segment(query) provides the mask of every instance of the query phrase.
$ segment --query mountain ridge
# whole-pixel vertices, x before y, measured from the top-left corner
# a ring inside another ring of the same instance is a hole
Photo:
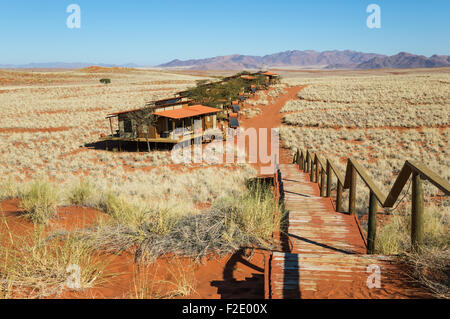
[[[297,50],[286,51],[262,56],[242,55],[236,54],[200,59],[181,60],[177,59],[171,61],[157,66],[161,68],[182,68],[196,70],[239,69],[259,69],[273,67],[314,67],[330,69],[366,69],[389,68],[412,68],[445,67],[450,66],[450,56],[442,55],[434,55],[430,57],[403,52],[390,56],[374,53],[367,53],[349,50],[331,50],[322,52],[311,50],[301,51]]]

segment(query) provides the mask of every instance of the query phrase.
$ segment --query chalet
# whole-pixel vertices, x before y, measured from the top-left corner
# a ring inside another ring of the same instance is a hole
[[[279,75],[275,73],[269,72],[264,72],[260,74],[264,75],[266,78],[266,85],[269,85],[277,82],[279,77]]]
[[[118,141],[152,142],[153,143],[177,143],[181,141],[187,141],[199,136],[197,131],[194,135],[194,123],[197,119],[201,121],[203,132],[208,129],[215,129],[217,125],[217,113],[221,111],[219,109],[201,105],[190,105],[192,101],[182,97],[171,98],[147,103],[145,108],[130,110],[109,114],[107,118],[110,122],[111,135],[102,137],[103,140]],[[114,133],[112,121],[113,117],[118,119],[118,128]],[[175,130],[181,128],[185,129],[185,134],[179,134]]]

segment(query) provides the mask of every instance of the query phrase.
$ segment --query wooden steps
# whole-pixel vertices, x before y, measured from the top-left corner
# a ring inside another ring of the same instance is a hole
[[[294,164],[280,164],[280,168],[282,180],[282,193],[288,216],[287,234],[286,239],[289,243],[290,252],[274,252],[270,260],[269,293],[270,298],[278,299],[285,298],[392,298],[392,291],[388,289],[374,288],[368,288],[367,281],[369,277],[374,271],[369,266],[378,266],[381,272],[381,279],[385,282],[391,283],[398,277],[393,269],[393,264],[389,258],[375,255],[365,255],[366,247],[355,218],[349,215],[335,212],[331,199],[321,197],[317,184],[310,182],[309,175],[299,171]],[[413,293],[410,288],[407,293]]]

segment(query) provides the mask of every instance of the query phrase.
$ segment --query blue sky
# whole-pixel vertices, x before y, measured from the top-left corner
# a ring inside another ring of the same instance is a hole
[[[341,50],[346,49],[387,54],[391,55],[403,51],[429,56],[433,54],[450,55],[450,0],[369,0],[309,1],[295,0],[229,0],[225,1],[211,0],[59,0],[0,0],[0,64],[19,64],[33,62],[76,62],[154,65],[174,59],[202,58],[220,55],[236,54],[263,55],[288,50]],[[366,7],[373,2],[381,7],[381,29],[369,29],[366,25]],[[81,7],[81,29],[69,29],[66,25],[67,16],[66,9],[73,2]]]

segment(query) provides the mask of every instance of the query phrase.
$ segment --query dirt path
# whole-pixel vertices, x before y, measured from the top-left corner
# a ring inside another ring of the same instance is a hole
[[[259,131],[280,127],[282,123],[282,119],[284,115],[280,111],[285,104],[287,102],[292,99],[297,99],[297,95],[305,86],[284,87],[286,94],[284,94],[275,99],[274,103],[264,106],[260,108],[262,112],[258,115],[249,119],[240,119],[241,127],[246,129],[255,128],[259,137]],[[289,151],[280,145],[280,154],[279,163],[288,163],[292,162],[292,157]],[[258,155],[258,161],[255,166],[259,168],[263,166]],[[268,138],[267,149],[269,155],[271,145],[270,140]],[[248,153],[249,145],[246,145]],[[270,136],[270,130],[267,135]]]

